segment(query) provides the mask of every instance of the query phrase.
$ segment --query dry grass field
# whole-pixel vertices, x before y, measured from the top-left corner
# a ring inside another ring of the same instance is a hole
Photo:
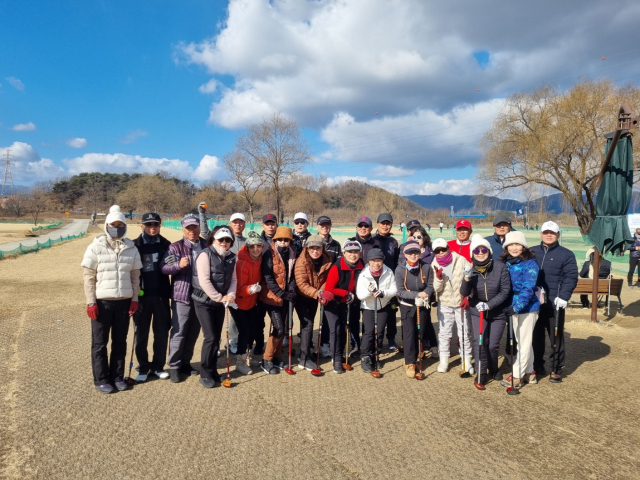
[[[93,389],[90,360],[90,320],[86,317],[80,261],[94,234],[36,253],[0,260],[0,477],[22,479],[135,479],[256,478],[260,479],[483,478],[534,478],[619,479],[640,478],[640,346],[640,289],[623,289],[624,311],[598,325],[587,322],[588,310],[572,309],[568,312],[566,376],[562,384],[541,383],[524,387],[520,396],[509,397],[496,381],[483,392],[475,390],[472,379],[459,379],[457,356],[447,374],[437,374],[435,361],[426,362],[426,379],[421,382],[405,378],[400,354],[383,354],[383,378],[377,380],[362,372],[359,366],[341,376],[329,373],[318,379],[305,370],[294,376],[257,374],[240,377],[233,374],[234,388],[205,390],[194,376],[180,385],[158,380],[135,386],[132,390],[107,396],[99,394]],[[162,230],[171,241],[179,238],[179,231]],[[140,231],[132,225],[132,237]]]

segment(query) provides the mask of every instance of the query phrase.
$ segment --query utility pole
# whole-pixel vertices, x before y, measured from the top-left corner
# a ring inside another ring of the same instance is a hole
[[[2,192],[0,193],[0,197],[5,197],[9,191],[13,192],[14,188],[11,170],[11,163],[10,159],[11,157],[10,153],[10,149],[6,149],[5,162],[5,167],[4,180],[2,188]],[[10,186],[8,189],[8,184]]]

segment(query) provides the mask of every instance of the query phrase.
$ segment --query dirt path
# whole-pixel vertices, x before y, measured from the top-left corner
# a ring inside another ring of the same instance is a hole
[[[0,250],[5,251],[10,251],[18,247],[20,244],[24,246],[31,246],[36,244],[36,242],[44,243],[49,239],[57,239],[61,237],[65,237],[71,235],[77,235],[83,232],[86,232],[89,225],[89,220],[81,219],[75,219],[70,223],[63,226],[48,233],[41,231],[42,232],[38,237],[28,238],[12,242],[0,244]]]
[[[31,255],[2,260],[0,264],[0,423],[0,478],[94,478],[98,479],[179,478],[311,478],[315,479],[396,478],[640,478],[640,408],[638,372],[640,361],[638,318],[626,315],[618,325],[600,326],[587,323],[581,309],[570,313],[567,328],[567,376],[561,385],[552,385],[545,379],[538,385],[526,386],[518,397],[509,397],[495,381],[483,393],[473,389],[472,379],[459,379],[457,356],[448,374],[437,374],[433,360],[426,363],[427,378],[421,382],[404,378],[401,355],[383,354],[383,378],[376,381],[357,367],[343,375],[328,374],[317,379],[304,370],[295,375],[234,377],[235,388],[204,390],[195,376],[180,385],[157,380],[111,396],[99,395],[92,386],[90,359],[90,321],[86,318],[79,263],[86,247],[92,240],[91,236]],[[629,306],[640,304],[640,290],[622,293]],[[180,232],[163,232],[174,241]]]

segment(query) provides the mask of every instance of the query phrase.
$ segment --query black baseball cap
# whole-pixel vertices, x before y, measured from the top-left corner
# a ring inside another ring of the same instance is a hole
[[[377,221],[377,223],[381,223],[385,221],[390,221],[388,222],[393,223],[393,218],[391,214],[389,213],[382,213],[378,216]]]
[[[508,216],[503,214],[499,214],[494,217],[493,222],[493,226],[495,226],[501,223],[506,223],[510,225],[511,225],[512,221],[511,220]]]
[[[367,225],[368,227],[372,227],[372,222],[370,218],[365,216],[359,218],[356,224],[358,226],[363,223]]]
[[[331,224],[332,224],[330,217],[326,216],[319,216],[317,220],[317,225],[326,224],[326,223]]]
[[[406,224],[406,228],[409,229],[413,228],[411,227],[419,226],[417,227],[421,226],[421,223],[417,220],[413,219],[415,220],[411,220]]]
[[[262,222],[263,224],[272,221],[270,222],[275,222],[277,225],[277,217],[273,214],[267,214],[263,216]]]
[[[161,218],[159,214],[154,212],[147,212],[142,215],[142,219],[141,222],[142,224],[151,223],[161,223]]]

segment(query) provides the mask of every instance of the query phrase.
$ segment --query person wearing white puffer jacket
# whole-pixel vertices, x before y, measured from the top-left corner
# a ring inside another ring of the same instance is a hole
[[[104,224],[105,234],[97,236],[87,249],[82,260],[84,287],[87,304],[87,314],[92,321],[92,365],[95,388],[101,393],[108,394],[114,392],[114,386],[120,391],[130,388],[124,380],[127,332],[129,327],[129,319],[137,310],[142,264],[139,252],[132,240],[125,238],[127,230],[126,218],[121,212],[119,206],[115,205],[110,208]],[[108,357],[107,346],[111,334],[111,355]]]
[[[457,327],[458,337],[461,343],[461,357],[464,357],[464,370],[473,375],[475,373],[472,364],[472,352],[470,339],[473,334],[470,328],[469,315],[466,309],[468,302],[459,292],[464,278],[464,268],[471,265],[463,256],[451,251],[446,241],[442,238],[438,238],[431,245],[434,252],[434,259],[431,265],[434,275],[433,286],[438,304],[437,316],[439,325],[438,342],[440,361],[437,371],[441,373],[447,373],[450,354],[450,345],[454,323]]]

